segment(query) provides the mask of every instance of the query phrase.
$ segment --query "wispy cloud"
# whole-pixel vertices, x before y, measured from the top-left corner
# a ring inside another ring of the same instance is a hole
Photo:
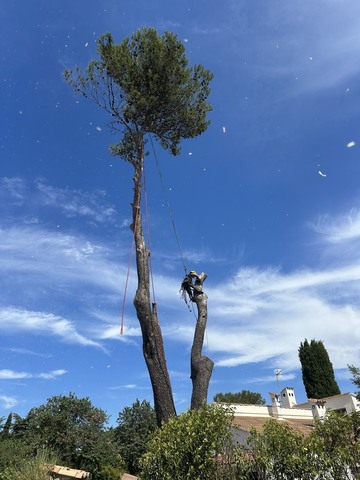
[[[360,364],[360,357],[358,346],[360,339],[360,308],[358,302],[360,291],[360,258],[358,254],[354,255],[343,246],[352,243],[352,251],[360,251],[360,238],[354,225],[354,218],[357,223],[357,212],[351,211],[335,218],[328,217],[321,219],[321,229],[318,221],[311,224],[318,226],[312,230],[318,235],[316,244],[308,244],[308,248],[325,252],[318,265],[286,272],[282,271],[281,267],[264,268],[254,267],[243,267],[219,286],[215,286],[209,278],[205,289],[209,297],[208,348],[218,367],[228,367],[263,362],[271,368],[281,367],[287,369],[289,375],[300,366],[297,352],[300,342],[307,338],[322,339],[330,353],[331,358],[336,368],[346,368],[347,363]],[[193,333],[193,323],[176,320],[165,329],[167,336],[183,340],[191,344]],[[336,244],[338,248],[325,249],[329,243]]]
[[[45,373],[41,373],[35,374],[37,373],[23,372],[17,372],[12,370],[6,369],[2,369],[4,370],[0,370],[0,380],[14,380],[21,379],[38,378],[48,380],[53,380],[60,376],[61,376],[67,373],[67,371],[63,369],[54,370],[50,372]]]
[[[4,177],[0,179],[0,198],[8,204],[24,208],[24,214],[30,214],[34,215],[38,214],[40,209],[47,208],[57,209],[67,218],[81,217],[90,222],[94,222],[102,224],[107,223],[114,223],[116,218],[116,212],[114,206],[109,203],[105,192],[100,190],[89,192],[77,189],[61,188],[50,185],[43,179],[37,179],[34,183],[18,177]]]
[[[316,242],[304,242],[312,259],[314,251],[324,251],[318,264],[286,272],[279,266],[264,268],[256,266],[244,266],[225,279],[207,279],[205,290],[209,298],[209,316],[206,346],[218,367],[224,367],[263,362],[271,368],[281,367],[291,375],[293,370],[299,368],[297,352],[300,343],[305,338],[323,339],[336,368],[345,368],[347,363],[359,364],[360,310],[358,303],[360,292],[360,255],[347,255],[342,245],[351,243],[354,252],[360,251],[359,216],[357,209],[334,217],[324,217],[310,224],[309,239],[316,235]],[[0,325],[4,334],[23,334],[51,336],[59,341],[97,348],[116,338],[139,348],[138,339],[141,333],[131,302],[126,311],[124,335],[120,338],[121,306],[127,258],[118,255],[122,245],[113,246],[104,240],[95,242],[89,237],[46,229],[38,223],[19,227],[7,226],[1,229],[0,264],[4,288],[0,306]],[[192,314],[186,315],[186,308],[178,297],[179,279],[154,272],[158,302],[163,331],[166,340],[190,346],[194,331],[194,318]],[[133,296],[136,279],[132,277],[129,284],[128,299]],[[337,247],[328,250],[329,245]]]
[[[276,1],[262,5],[261,18],[254,21],[251,16],[257,11],[249,8],[246,0],[231,0],[230,5],[231,12],[230,23],[223,26],[223,31],[239,39],[242,48],[237,48],[239,54],[246,62],[247,68],[255,68],[263,74],[278,79],[282,78],[291,82],[285,88],[298,92],[315,92],[332,88],[352,78],[360,72],[360,50],[359,46],[360,34],[360,4],[355,0],[350,0],[345,4],[341,1],[320,0],[316,2],[305,0],[295,0],[291,2]],[[251,51],[247,51],[246,45],[251,45]],[[259,24],[262,29],[259,35]]]
[[[106,193],[103,191],[97,191],[88,193],[78,190],[73,190],[57,188],[49,185],[42,181],[37,181],[35,185],[41,202],[45,205],[61,209],[65,215],[72,217],[77,216],[87,217],[101,223],[110,221],[114,221],[116,211],[112,205],[106,205]]]
[[[250,378],[248,381],[249,381],[249,383],[259,384],[263,383],[267,384],[268,383],[274,382],[274,379],[276,379],[275,373],[272,375],[266,375],[268,376]],[[285,381],[292,380],[296,377],[294,373],[281,373],[281,375],[279,375],[279,381]]]
[[[18,405],[19,403],[19,402],[16,398],[4,395],[0,395],[0,401],[2,405],[2,408],[7,409],[11,409]]]
[[[27,355],[29,355],[44,358],[51,358],[52,356],[51,354],[47,353],[37,352],[37,351],[21,348],[5,348],[4,350],[12,352],[16,354]]]
[[[0,323],[3,333],[10,333],[15,334],[21,332],[29,332],[33,334],[52,335],[61,338],[64,342],[78,344],[86,346],[101,347],[100,344],[80,334],[71,322],[63,318],[50,313],[32,311],[16,308],[0,308]]]
[[[339,215],[335,217],[330,215],[322,216],[314,223],[310,224],[314,231],[320,235],[321,235],[321,240],[331,244],[340,244],[342,245],[346,242],[356,241],[360,242],[360,210],[357,208],[352,208],[349,212],[344,215]]]

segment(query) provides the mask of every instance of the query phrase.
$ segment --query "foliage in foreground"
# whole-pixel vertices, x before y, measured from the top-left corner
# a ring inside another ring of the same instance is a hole
[[[349,416],[331,411],[323,421],[318,421],[311,433],[307,436],[291,428],[288,423],[269,419],[262,431],[252,430],[248,440],[248,448],[236,446],[230,443],[229,427],[232,417],[229,412],[209,406],[200,411],[190,411],[173,420],[156,432],[142,461],[143,469],[141,480],[270,480],[351,480],[360,479],[360,412],[355,412]]]
[[[68,396],[54,396],[48,399],[47,403],[31,410],[25,418],[15,416],[15,422],[10,425],[5,422],[0,437],[0,472],[9,471],[19,476],[28,468],[36,470],[35,460],[39,454],[45,451],[54,454],[61,465],[91,472],[93,480],[107,480],[118,479],[125,466],[116,446],[113,429],[107,430],[105,426],[108,417],[104,411],[93,406],[88,398],[79,399],[71,392]]]
[[[146,401],[141,403],[137,400],[132,407],[127,407],[119,415],[119,427],[108,430],[101,428],[98,436],[94,435],[91,449],[85,450],[81,442],[76,445],[78,459],[84,453],[84,464],[65,464],[61,450],[54,451],[44,447],[53,438],[42,423],[42,434],[33,431],[37,426],[16,415],[0,420],[0,480],[44,480],[44,471],[39,467],[45,463],[55,463],[91,471],[93,480],[119,480],[124,469],[120,454],[121,445],[129,444],[128,453],[134,452],[131,462],[146,449],[141,461],[141,480],[289,480],[360,480],[360,411],[347,415],[334,412],[328,413],[323,421],[318,421],[310,434],[306,436],[291,429],[287,423],[273,420],[267,422],[262,431],[252,430],[248,442],[248,448],[241,448],[233,445],[230,440],[231,411],[215,405],[205,406],[199,411],[191,410],[173,419],[162,427],[152,430],[154,423],[154,412]],[[63,436],[63,442],[76,437],[86,419],[79,420],[77,407],[91,404],[81,401],[72,394],[61,405],[69,407],[66,412],[52,411],[52,418],[47,418],[55,436],[61,437],[63,430],[62,421],[69,416],[75,424],[71,437]],[[39,409],[31,410],[32,414],[42,412],[38,420],[43,421],[43,412],[48,411],[49,403]],[[117,429],[121,426],[123,436],[118,434]],[[57,455],[56,459],[50,457],[46,452]],[[58,402],[59,396],[47,403]],[[85,463],[95,467],[84,468]]]
[[[31,458],[27,457],[17,459],[17,461],[7,466],[5,469],[0,472],[0,480],[48,480],[47,468],[43,467],[47,464],[57,464],[57,458],[45,451]]]
[[[232,416],[224,409],[215,405],[205,405],[199,410],[190,410],[164,424],[155,434],[148,444],[148,450],[142,460],[142,469],[141,480],[215,480],[217,467],[216,453],[221,453],[230,443],[230,425]]]
[[[314,429],[309,436],[295,431],[286,423],[282,423],[272,420],[266,423],[262,432],[252,430],[248,441],[251,453],[245,450],[234,451],[234,476],[227,479],[238,480],[252,479],[261,480],[271,479],[288,480],[300,479],[305,480],[352,480],[360,478],[360,412],[355,412],[350,415],[344,415],[331,411],[323,421],[318,421]]]

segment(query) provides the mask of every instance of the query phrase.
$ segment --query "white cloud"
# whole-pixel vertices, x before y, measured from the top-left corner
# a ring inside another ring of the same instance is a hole
[[[48,380],[52,380],[67,373],[66,370],[62,369],[54,370],[50,372],[44,373],[39,373],[39,374],[27,372],[17,372],[12,370],[6,369],[2,369],[4,370],[0,370],[0,380],[14,380],[21,379],[38,378]]]
[[[353,208],[345,214],[339,215],[336,217],[328,215],[329,216],[321,216],[317,221],[311,225],[315,232],[322,236],[321,240],[331,244],[343,244],[347,242],[356,240],[360,242],[360,210],[357,208]]]
[[[247,381],[250,383],[258,384],[265,383],[265,384],[273,382],[276,380],[275,372],[273,375],[268,375],[263,377],[259,377],[251,378]],[[296,377],[294,373],[281,373],[279,376],[279,381],[286,381],[295,379]]]
[[[110,288],[114,290],[119,284],[119,273],[114,265],[108,258],[108,248],[104,247],[97,243],[96,244],[84,238],[45,229],[38,225],[7,228],[0,229],[2,241],[0,248],[0,265],[4,278],[4,282],[11,283],[11,278],[4,275],[17,275],[17,281],[29,284],[29,275],[39,276],[35,285],[49,286],[55,283],[71,286],[75,284],[86,284],[103,288]],[[111,258],[116,258],[115,252]]]
[[[46,205],[58,208],[63,211],[66,215],[71,217],[78,216],[88,217],[100,223],[114,220],[116,213],[114,207],[110,205],[106,205],[104,201],[106,196],[104,191],[91,192],[91,193],[76,190],[64,189],[51,186],[42,181],[37,181],[36,186],[41,202]]]
[[[24,372],[17,372],[7,369],[2,369],[4,370],[0,370],[0,379],[3,380],[23,379],[24,378],[31,378],[31,374]]]
[[[16,398],[4,395],[0,395],[0,402],[2,403],[2,407],[5,409],[11,409],[19,404],[19,402]]]
[[[29,332],[33,334],[50,335],[54,335],[61,338],[64,342],[88,346],[101,347],[100,344],[80,334],[74,325],[69,321],[56,315],[50,313],[31,311],[23,309],[9,307],[0,309],[0,323],[3,333],[12,333]]]
[[[33,183],[29,182],[22,178],[16,177],[4,177],[0,179],[1,192],[0,193],[2,198],[11,204],[20,205],[27,211],[33,212],[45,207],[56,208],[67,217],[82,217],[86,220],[103,224],[106,223],[113,223],[116,218],[116,212],[114,207],[107,202],[107,197],[105,192],[100,190],[89,192],[77,189],[63,188],[55,187],[48,184],[42,179],[38,179]]]
[[[300,342],[307,338],[322,339],[336,368],[344,368],[349,363],[358,364],[360,360],[358,345],[360,341],[360,308],[357,300],[360,294],[360,262],[355,264],[327,270],[303,270],[285,274],[279,269],[262,270],[257,268],[244,268],[226,282],[214,288],[209,282],[205,289],[209,299],[209,313],[207,333],[207,346],[211,357],[215,360],[218,367],[226,367],[263,362],[270,368],[281,367],[289,372],[300,367],[297,353]],[[193,322],[176,321],[164,330],[168,338],[176,338],[191,345],[194,327]]]
[[[59,370],[54,370],[50,372],[46,373],[41,373],[34,376],[36,377],[47,380],[52,380],[67,373],[67,371],[63,369],[57,369]]]
[[[222,28],[225,34],[240,37],[242,48],[237,50],[239,55],[247,61],[247,68],[253,68],[262,73],[277,79],[287,79],[289,83],[288,87],[298,92],[321,91],[334,87],[360,73],[360,3],[356,0],[338,1],[319,0],[315,2],[308,0],[294,0],[290,2],[276,1],[263,5],[261,16],[254,21],[251,16],[254,9],[249,9],[247,0],[231,0],[231,14],[230,22]],[[251,51],[246,51],[246,45],[251,46]],[[233,42],[237,48],[238,42]]]
[[[244,266],[224,281],[209,277],[204,287],[209,299],[209,317],[205,347],[218,366],[231,366],[263,362],[271,368],[280,367],[289,373],[300,367],[297,352],[300,342],[307,338],[323,339],[335,367],[346,368],[346,363],[359,364],[360,310],[358,303],[360,292],[360,248],[360,213],[355,209],[337,217],[324,217],[310,226],[317,236],[316,249],[324,252],[318,265],[285,272],[278,266],[266,268]],[[48,230],[35,223],[22,227],[2,228],[1,233],[0,266],[4,288],[0,308],[0,325],[3,333],[13,335],[27,333],[34,335],[52,336],[63,342],[95,347],[114,339],[133,344],[139,349],[138,339],[141,334],[131,300],[126,305],[124,336],[120,337],[121,310],[127,262],[127,258],[119,256],[119,244],[115,248],[104,241],[94,242],[89,238]],[[154,273],[160,320],[166,342],[171,341],[190,346],[194,331],[194,318],[178,297],[180,279]],[[137,278],[133,274],[129,282],[128,299],[132,298]],[[351,244],[354,255],[347,257],[343,244]],[[41,374],[46,378],[58,375],[54,372]],[[63,304],[67,313],[61,314]],[[314,249],[314,242],[306,247]],[[329,251],[328,245],[337,247]]]

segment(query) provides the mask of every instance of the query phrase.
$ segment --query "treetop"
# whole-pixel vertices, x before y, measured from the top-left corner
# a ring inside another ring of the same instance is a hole
[[[200,64],[189,68],[184,46],[175,34],[166,31],[160,36],[153,27],[139,29],[130,37],[126,37],[120,44],[116,44],[111,33],[105,33],[98,40],[98,53],[100,58],[89,63],[84,72],[78,67],[74,70],[64,71],[65,78],[75,91],[91,99],[112,115],[111,128],[122,132],[123,138],[118,144],[111,147],[111,152],[133,163],[137,161],[138,154],[142,149],[142,143],[146,134],[153,134],[163,147],[175,155],[180,154],[180,143],[182,139],[196,137],[205,131],[210,123],[205,116],[212,109],[207,100],[210,93],[210,82],[214,75]]]

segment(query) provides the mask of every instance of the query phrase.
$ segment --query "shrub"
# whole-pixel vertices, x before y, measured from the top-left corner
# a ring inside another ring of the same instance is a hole
[[[191,410],[171,419],[159,429],[155,433],[148,445],[148,450],[141,460],[142,469],[141,480],[212,480],[216,479],[217,459],[225,450],[231,439],[230,427],[232,415],[222,407],[214,405],[204,406],[199,410]]]

